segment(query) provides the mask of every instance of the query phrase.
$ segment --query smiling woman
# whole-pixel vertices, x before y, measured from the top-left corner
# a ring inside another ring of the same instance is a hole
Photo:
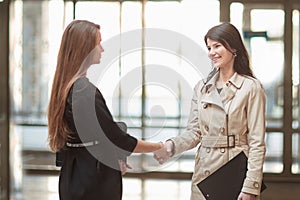
[[[237,185],[238,189],[234,193],[230,191],[230,197],[227,199],[249,200],[260,199],[263,170],[263,166],[266,150],[265,141],[265,115],[266,97],[260,81],[255,78],[251,69],[248,53],[245,47],[239,32],[234,25],[224,22],[209,29],[203,40],[208,47],[208,54],[215,66],[208,78],[200,80],[194,87],[194,93],[191,103],[191,109],[189,120],[186,128],[184,132],[178,136],[168,139],[165,143],[165,147],[155,152],[154,157],[161,164],[165,162],[170,158],[183,152],[194,148],[200,144],[196,154],[194,171],[192,179],[191,196],[191,200],[206,200],[206,195],[198,185],[209,179],[216,171],[222,168],[235,159],[237,155],[246,154],[243,166],[238,163],[235,167],[240,171],[244,171],[246,176],[237,177],[242,181]],[[223,199],[229,191],[217,186],[211,185],[209,190],[214,192],[208,196],[219,196]],[[233,177],[226,180],[222,179],[226,184],[234,185]]]

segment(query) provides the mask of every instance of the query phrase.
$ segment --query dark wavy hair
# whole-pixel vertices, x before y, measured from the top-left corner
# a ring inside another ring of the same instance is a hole
[[[234,63],[234,69],[238,74],[245,75],[255,78],[255,77],[252,70],[250,66],[249,56],[247,51],[243,42],[240,34],[236,27],[230,23],[226,22],[224,22],[220,24],[209,29],[207,33],[204,38],[204,40],[207,46],[207,39],[209,39],[217,41],[221,43],[225,48],[233,53],[233,49],[236,50],[236,55]]]

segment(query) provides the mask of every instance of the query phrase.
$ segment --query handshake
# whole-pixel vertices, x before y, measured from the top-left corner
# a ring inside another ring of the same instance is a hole
[[[162,148],[153,152],[153,157],[160,163],[158,164],[162,164],[165,163],[168,159],[174,155],[174,144],[172,140],[167,140],[164,144]]]
[[[157,145],[159,145],[158,150],[154,151],[150,150],[151,149],[144,148],[136,150],[136,152],[153,152],[153,157],[161,164],[165,163],[168,159],[174,155],[174,146],[173,141],[169,140],[168,140],[163,144],[162,142],[156,143],[151,143],[140,140],[139,141],[140,143],[147,144],[151,144],[151,146],[155,145],[157,150]],[[123,176],[127,171],[127,169],[132,169],[132,167],[126,163],[126,161],[119,160],[119,164],[120,170]]]

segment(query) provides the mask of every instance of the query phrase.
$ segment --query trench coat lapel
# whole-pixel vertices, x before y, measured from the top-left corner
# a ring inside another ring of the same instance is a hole
[[[224,106],[221,98],[219,94],[215,88],[215,86],[211,86],[212,88],[212,90],[204,94],[203,97],[201,101],[204,103],[214,104],[218,106],[223,109],[224,109]]]
[[[226,104],[234,97],[237,90],[237,88],[235,87],[230,86],[228,87],[224,87],[220,94],[220,99],[221,97],[222,103],[225,105]]]
[[[219,76],[219,72],[217,72],[203,87],[201,91],[202,93],[202,97],[201,102],[205,103],[214,104],[218,106],[223,109],[224,109],[224,106],[221,98],[218,92],[217,91],[215,84],[216,81]]]
[[[220,94],[217,91],[215,84],[216,80],[219,76],[219,72],[212,77],[212,79],[202,88],[203,97],[201,101],[205,103],[209,103],[214,104],[225,110],[225,106],[235,95],[238,89],[240,89],[243,83],[245,78],[237,73],[233,73],[235,74],[229,79],[229,85],[228,87],[224,87]]]

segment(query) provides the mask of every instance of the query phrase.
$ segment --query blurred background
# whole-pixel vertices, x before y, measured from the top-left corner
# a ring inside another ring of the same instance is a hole
[[[120,54],[101,78],[98,84],[115,119],[128,123],[128,132],[141,139],[152,141],[163,141],[184,131],[188,117],[193,86],[207,73],[211,66],[194,66],[183,56],[191,53],[185,44],[186,38],[201,49],[199,57],[206,55],[207,50],[203,39],[208,29],[222,21],[232,22],[239,30],[250,54],[254,73],[264,86],[267,96],[267,123],[266,136],[267,152],[264,168],[264,179],[268,188],[261,196],[266,200],[299,200],[300,192],[300,98],[299,90],[300,72],[300,0],[105,0],[95,0],[91,1],[77,0],[0,0],[0,143],[0,200],[16,199],[47,199],[52,200],[58,199],[58,180],[59,168],[55,166],[55,156],[48,147],[47,134],[47,109],[53,76],[55,71],[57,54],[64,28],[74,19],[86,19],[101,25],[102,43],[109,45],[109,41],[116,36],[137,30],[140,51],[134,51],[122,57],[124,51],[121,44],[118,50]],[[123,200],[148,200],[152,199],[181,200],[189,199],[190,191],[190,179],[193,171],[195,148],[161,166],[154,161],[151,154],[134,154],[127,161],[135,168],[124,176]],[[179,37],[172,46],[174,52],[145,50],[149,39],[143,30],[149,28],[171,31]],[[166,88],[156,84],[149,84],[154,73],[147,72],[147,66],[163,66],[170,75],[164,78],[173,80]],[[129,79],[124,76],[134,72],[136,84],[142,86],[132,91],[128,91]]]

